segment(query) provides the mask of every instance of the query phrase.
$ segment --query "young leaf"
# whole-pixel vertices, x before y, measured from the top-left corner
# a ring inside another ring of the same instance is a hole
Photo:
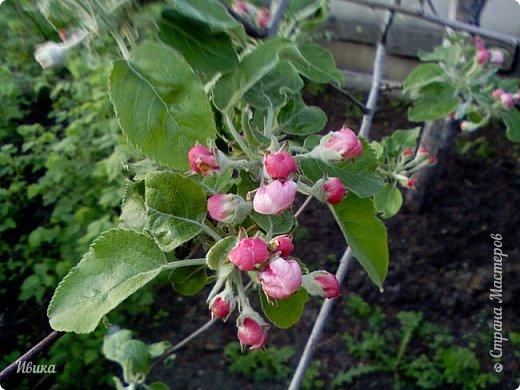
[[[237,240],[235,236],[228,236],[219,241],[208,251],[206,256],[206,260],[208,267],[212,270],[218,270],[223,263],[227,260],[229,252],[236,246]]]
[[[315,44],[307,44],[299,47],[299,50],[305,61],[294,61],[293,64],[300,73],[305,77],[313,81],[320,83],[333,83],[340,87],[344,81],[343,73],[337,68],[333,55],[329,51]]]
[[[278,119],[279,121],[279,126],[283,132],[287,134],[304,136],[316,133],[320,131],[325,127],[327,120],[326,114],[319,107],[310,107],[305,104],[300,96],[297,96],[286,104],[280,111]]]
[[[410,149],[415,150],[417,144],[417,140],[420,134],[420,127],[416,127],[416,128],[408,130],[397,130],[393,132],[390,136],[384,137],[381,141],[381,145],[382,145],[387,156],[392,158],[396,157],[405,149]]]
[[[509,109],[511,110],[506,110],[501,113],[502,120],[503,120],[507,127],[506,135],[508,139],[516,143],[520,143],[520,111],[513,109]]]
[[[131,331],[123,329],[115,333],[105,336],[104,338],[102,350],[103,354],[107,359],[119,363],[123,369],[125,379],[131,378],[140,373],[143,374],[147,374],[150,369],[150,355],[148,347],[145,343],[139,340],[133,339]]]
[[[174,290],[183,295],[189,296],[197,294],[207,284],[207,278],[205,266],[197,266],[181,267],[173,270],[170,275],[170,281]]]
[[[381,289],[387,273],[388,269],[388,249],[386,228],[382,222],[376,217],[374,207],[371,199],[367,198],[363,199],[359,198],[353,194],[349,194],[340,204],[331,207],[332,212],[348,243],[355,257],[367,272],[371,280]]]
[[[163,11],[162,18],[158,21],[159,29],[158,37],[166,44],[178,50],[195,70],[210,76],[218,72],[226,73],[232,70],[234,66],[238,64],[238,56],[234,48],[230,36],[223,32],[212,33],[203,23],[188,19],[177,11],[172,9]]]
[[[274,216],[261,214],[253,211],[250,215],[253,220],[257,223],[260,228],[266,232],[269,237],[286,233],[288,233],[296,223],[296,219],[292,215],[291,213],[285,212],[278,216]]]
[[[213,97],[215,105],[218,109],[224,111],[235,105],[238,101],[250,88],[278,65],[282,49],[292,46],[288,41],[282,38],[276,38],[262,42],[252,51],[244,57],[234,71],[221,77],[216,84],[213,91]]]
[[[102,317],[133,293],[148,283],[160,273],[166,263],[165,256],[152,239],[145,235],[131,230],[117,229],[111,229],[103,234],[96,240],[80,262],[69,273],[58,286],[48,308],[48,315],[51,327],[55,330],[79,333],[90,333],[95,329]]]
[[[420,89],[421,96],[408,111],[408,117],[410,121],[420,122],[439,119],[447,116],[451,113],[455,111],[461,102],[461,100],[456,94],[456,89],[448,83],[442,82],[434,82]]]
[[[110,94],[121,128],[131,143],[140,148],[146,156],[157,162],[179,170],[189,170],[187,155],[189,150],[197,141],[203,144],[216,136],[216,129],[210,104],[200,81],[182,56],[168,47],[149,44],[134,50],[129,58],[115,61],[110,78]]]
[[[313,16],[323,7],[327,5],[327,0],[292,0],[288,2],[286,13],[288,17],[298,22],[303,21]]]
[[[418,89],[422,87],[437,81],[442,81],[445,72],[439,65],[431,63],[418,65],[408,76],[403,83],[403,91],[406,92],[412,89]]]
[[[389,183],[384,186],[383,190],[374,197],[374,204],[378,212],[382,214],[382,217],[386,219],[391,217],[395,215],[400,209],[402,205],[403,201],[402,195],[399,189],[395,186]]]
[[[275,300],[271,303],[269,303],[264,292],[260,288],[259,290],[262,309],[268,320],[278,327],[284,329],[293,326],[300,318],[303,313],[304,307],[308,299],[308,293],[301,287],[297,292],[288,298]]]
[[[162,250],[168,252],[197,235],[203,230],[206,213],[206,196],[201,185],[188,177],[181,174],[166,172],[159,172],[148,175],[145,181],[145,202],[148,214],[148,228]]]

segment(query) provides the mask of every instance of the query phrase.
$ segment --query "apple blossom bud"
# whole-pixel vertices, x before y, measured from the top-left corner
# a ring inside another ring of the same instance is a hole
[[[436,164],[438,160],[437,158],[433,156],[429,156],[428,161],[429,164],[432,165]]]
[[[236,299],[231,296],[225,296],[228,295],[224,293],[220,293],[212,299],[209,306],[212,316],[216,317],[221,318],[225,321],[229,316],[236,306]]]
[[[67,44],[63,43],[56,43],[50,41],[43,44],[37,46],[34,56],[37,62],[45,69],[58,67],[64,65],[66,62],[67,58],[70,48]]]
[[[346,188],[338,177],[333,177],[326,180],[323,184],[322,189],[326,196],[326,200],[328,203],[333,205],[341,202],[345,196]]]
[[[297,164],[287,152],[282,151],[276,153],[270,154],[265,158],[264,163],[266,171],[269,176],[274,179],[286,179],[289,175],[297,170]]]
[[[403,156],[412,156],[414,153],[412,149],[407,148],[403,150],[402,153]]]
[[[500,100],[503,106],[507,108],[511,109],[515,107],[515,104],[513,99],[513,95],[510,93],[504,93],[500,96]]]
[[[237,320],[238,336],[239,340],[242,347],[246,345],[250,345],[250,350],[256,350],[262,348],[267,338],[267,334],[265,330],[265,325],[258,323],[254,318],[246,317],[238,321]]]
[[[264,7],[260,9],[256,18],[257,23],[260,28],[264,28],[268,25],[270,18],[270,10]]]
[[[302,281],[302,271],[297,261],[293,260],[285,260],[279,257],[271,261],[268,265],[266,269],[258,274],[258,279],[262,286],[263,291],[272,298],[279,299],[283,299],[288,297],[297,291],[301,285]]]
[[[340,296],[340,288],[339,283],[335,275],[323,270],[315,271],[302,277],[302,286],[310,295],[319,296],[326,298],[334,298]]]
[[[203,146],[195,146],[191,148],[188,154],[189,163],[191,167],[195,173],[200,174],[204,176],[208,176],[218,172],[219,168],[219,164],[214,154],[210,150]]]
[[[315,276],[314,279],[321,287],[323,292],[323,297],[331,299],[340,296],[340,288],[339,283],[335,275],[328,272],[324,272],[326,273],[321,273]]]
[[[283,236],[278,236],[274,238],[270,241],[268,246],[271,251],[275,253],[280,251],[280,257],[286,257],[291,255],[294,249],[294,245],[291,237],[285,235],[281,235]]]
[[[243,1],[235,0],[234,0],[232,6],[234,11],[242,15],[246,15],[249,13],[248,10],[247,6]]]
[[[494,49],[496,50],[490,50],[490,61],[494,64],[498,65],[502,65],[504,62],[504,54],[502,51],[498,50]]]
[[[420,147],[417,152],[417,154],[425,155],[429,155],[430,153],[430,151],[425,147]]]
[[[262,185],[255,194],[253,201],[254,210],[261,214],[276,215],[291,207],[294,201],[297,188],[296,182],[290,180],[283,182],[276,180],[267,185]]]
[[[491,96],[494,98],[500,98],[500,96],[505,92],[501,89],[496,89],[492,92]]]
[[[252,238],[243,238],[236,247],[229,252],[228,259],[242,271],[253,271],[256,264],[266,262],[269,258],[269,253],[267,243],[260,238],[256,237]]]
[[[358,156],[362,153],[363,149],[363,145],[355,133],[351,129],[347,128],[344,128],[340,130],[328,134],[330,134],[324,145],[324,148],[339,153],[342,160],[346,160],[351,159]]]
[[[233,223],[233,224],[240,223],[245,220],[245,219],[250,212],[252,208],[251,202],[247,202],[240,196],[233,194],[217,194],[210,197],[207,202],[207,207],[209,215],[215,220],[228,224]]]
[[[484,50],[478,50],[477,53],[477,60],[479,64],[484,64],[488,62],[490,58],[490,51],[486,49],[482,49]]]
[[[484,50],[485,48],[484,42],[481,37],[478,36],[474,38],[474,43],[477,50]]]
[[[409,178],[406,182],[406,187],[410,189],[415,189],[416,187],[417,181],[415,179],[411,178]]]

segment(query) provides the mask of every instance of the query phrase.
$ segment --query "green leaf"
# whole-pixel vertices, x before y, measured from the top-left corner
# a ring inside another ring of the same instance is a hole
[[[197,176],[195,177],[200,183],[204,188],[208,195],[213,195],[219,193],[226,193],[237,181],[237,179],[233,178],[233,168],[229,168],[222,172],[217,175],[207,176]]]
[[[290,47],[291,44],[286,40],[282,38],[276,38],[262,42],[253,50],[244,57],[232,73],[227,74],[220,78],[213,89],[213,97],[215,105],[218,109],[224,111],[235,105],[238,101],[250,88],[278,65],[282,49]]]
[[[331,207],[332,212],[352,251],[354,256],[366,271],[373,282],[381,289],[388,270],[388,248],[386,228],[382,222],[376,217],[374,206],[371,199],[367,198],[363,199],[359,198],[351,193],[339,204]]]
[[[129,58],[115,61],[110,78],[110,93],[121,128],[130,142],[140,148],[147,157],[157,162],[179,170],[187,170],[189,166],[187,156],[188,151],[197,142],[205,145],[208,139],[216,137],[216,129],[210,104],[200,81],[182,56],[168,47],[149,44],[134,50]]]
[[[183,295],[189,296],[197,294],[201,290],[203,289],[207,282],[207,277],[205,269],[205,266],[189,266],[187,267],[181,267],[173,270],[170,276],[170,281],[174,290]]]
[[[101,235],[92,245],[89,251],[83,258],[68,274],[58,286],[48,308],[48,315],[51,327],[55,330],[79,333],[88,333],[94,330],[103,316],[136,291],[145,285],[158,275],[166,263],[165,255],[157,246],[153,240],[147,236],[131,230],[117,229],[112,229]]]
[[[289,62],[282,62],[257,82],[248,90],[244,96],[247,102],[257,108],[266,108],[271,107],[276,108],[282,105],[286,102],[288,96],[298,94],[305,84],[294,67]]]
[[[237,242],[237,238],[234,236],[228,236],[219,241],[213,245],[207,253],[206,257],[206,261],[208,266],[211,270],[218,270],[223,263],[227,260],[229,252],[236,246]]]
[[[436,46],[433,52],[427,53],[419,50],[418,56],[422,62],[432,61],[435,62],[441,61],[453,66],[459,62],[462,51],[460,45],[454,46]]]
[[[307,44],[299,47],[299,50],[305,61],[294,61],[293,64],[300,73],[305,77],[317,83],[333,83],[340,87],[344,82],[344,77],[342,72],[337,67],[333,56],[329,51],[315,44]]]
[[[302,159],[300,162],[300,168],[309,179],[316,181],[327,175],[330,177],[339,177],[348,190],[363,198],[371,196],[376,194],[382,190],[384,183],[381,177],[375,170],[378,164],[375,154],[371,147],[364,141],[364,149],[362,154],[358,157],[352,160],[344,161],[334,164],[328,164],[320,160],[314,159]]]
[[[175,0],[174,5],[177,12],[182,15],[191,20],[204,24],[207,29],[214,33],[225,32],[229,33],[243,41],[246,37],[245,32],[242,24],[238,22],[230,15],[222,4],[217,0]]]
[[[397,156],[405,149],[410,149],[415,150],[417,144],[417,140],[420,134],[420,127],[416,127],[416,128],[408,130],[397,130],[393,132],[390,136],[384,137],[381,141],[381,145],[382,145],[387,156],[392,158]]]
[[[444,70],[440,66],[436,64],[429,63],[417,66],[408,76],[403,83],[403,91],[406,92],[412,89],[418,89],[422,87],[430,84],[434,82],[441,81],[445,75]]]
[[[238,56],[234,48],[230,37],[224,32],[213,33],[202,23],[188,19],[174,10],[165,10],[161,18],[158,23],[159,27],[159,32],[158,37],[166,44],[178,50],[195,70],[208,75],[212,75],[218,72],[226,73],[232,70],[234,66],[238,64]]]
[[[143,342],[132,338],[132,333],[128,330],[124,329],[112,334],[104,337],[102,352],[107,359],[118,363],[123,367],[125,379],[128,379],[140,373],[147,374],[150,369],[150,356],[148,346]]]
[[[285,299],[280,299],[274,300],[273,304],[269,303],[266,296],[261,289],[259,289],[261,305],[264,312],[269,321],[279,328],[285,329],[294,325],[300,318],[303,313],[304,307],[308,299],[308,293],[301,287],[295,294]]]
[[[456,94],[456,89],[450,84],[442,82],[435,82],[421,88],[421,97],[415,101],[413,107],[409,108],[408,113],[409,121],[420,122],[439,119],[447,116],[451,113],[455,111],[461,102],[461,100]]]
[[[520,111],[515,109],[506,110],[502,111],[501,116],[503,120],[507,127],[506,135],[508,139],[516,143],[520,143]]]
[[[382,217],[386,219],[391,217],[395,215],[400,209],[402,205],[403,201],[402,195],[399,189],[395,186],[389,183],[386,183],[382,191],[374,197],[374,204],[377,211],[382,214]]]
[[[199,234],[203,229],[206,216],[206,197],[202,186],[190,178],[181,174],[166,172],[159,172],[148,175],[145,181],[145,201],[148,213],[148,228],[153,235],[160,248],[164,251],[168,252]]]
[[[286,11],[286,16],[298,22],[303,21],[313,16],[323,7],[327,5],[327,0],[290,0],[288,4]]]
[[[145,191],[144,182],[127,182],[121,208],[120,223],[120,227],[131,229],[141,232],[143,231],[146,225],[146,220]]]
[[[278,216],[274,216],[261,214],[254,211],[250,214],[251,217],[261,229],[265,231],[269,238],[274,235],[278,235],[282,234],[287,233],[291,230],[296,223],[296,220],[291,213],[285,212]]]
[[[304,136],[316,133],[320,131],[325,127],[327,120],[326,114],[319,107],[310,107],[306,105],[300,96],[298,96],[291,100],[281,109],[278,118],[279,126],[285,134]]]

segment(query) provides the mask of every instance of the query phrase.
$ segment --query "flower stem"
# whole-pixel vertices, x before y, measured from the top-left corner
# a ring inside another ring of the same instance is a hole
[[[205,265],[206,263],[206,259],[204,258],[196,258],[198,259],[193,259],[179,260],[167,263],[167,264],[163,266],[164,271],[165,270],[169,270],[184,267],[199,265]]]
[[[232,120],[227,112],[225,112],[224,115],[227,127],[235,140],[244,153],[252,160],[256,160],[257,158],[254,153],[252,153],[248,146],[244,141],[244,140],[240,135],[234,126]]]

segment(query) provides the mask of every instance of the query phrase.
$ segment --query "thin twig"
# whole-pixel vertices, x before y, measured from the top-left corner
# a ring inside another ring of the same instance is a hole
[[[342,1],[351,3],[375,9],[384,9],[412,17],[421,19],[430,23],[438,25],[450,27],[458,31],[464,31],[474,35],[478,35],[484,38],[492,39],[498,41],[516,46],[520,45],[520,38],[507,34],[500,33],[481,28],[473,25],[454,20],[450,20],[434,15],[430,15],[410,9],[396,5],[382,3],[366,0],[340,0]]]
[[[18,369],[18,365],[26,361],[30,361],[43,351],[48,348],[53,344],[60,338],[66,334],[64,332],[54,331],[47,336],[23,355],[12,363],[10,365],[0,372],[0,383],[6,379],[13,373]]]
[[[303,354],[302,354],[297,368],[290,383],[289,390],[295,390],[299,389],[307,368],[311,360],[312,356],[331,310],[336,299],[326,299],[321,308],[305,347]],[[350,262],[353,256],[351,249],[348,247],[345,251],[340,261],[336,274],[339,284],[341,285],[347,273]]]
[[[357,99],[349,92],[339,87],[334,84],[328,84],[330,85],[335,89],[340,92],[353,102],[356,107],[358,107],[363,114],[368,114],[371,110],[362,103],[362,102]]]
[[[295,218],[297,219],[304,210],[308,205],[311,201],[313,197],[312,195],[309,195],[304,202],[299,208],[294,215]]]
[[[368,139],[370,134],[370,130],[379,95],[380,86],[382,79],[386,54],[386,48],[388,33],[394,18],[394,11],[388,11],[385,20],[384,28],[380,39],[378,43],[375,56],[373,74],[371,88],[367,102],[367,106],[370,111],[369,113],[364,115],[359,135]]]

